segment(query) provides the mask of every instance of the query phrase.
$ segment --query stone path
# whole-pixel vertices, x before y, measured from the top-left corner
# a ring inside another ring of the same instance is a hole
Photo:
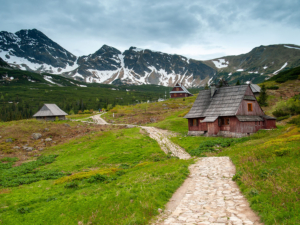
[[[97,114],[93,116],[90,117],[93,119],[94,123],[99,124],[108,124],[105,120],[101,118],[101,115],[106,114],[104,113],[101,114]]]
[[[157,141],[163,151],[167,154],[170,152],[171,152],[173,156],[176,156],[180,158],[181,159],[188,159],[192,157],[182,148],[169,140],[169,137],[172,135],[166,131],[158,129],[154,127],[150,127],[142,126],[141,128],[145,130],[149,133],[149,136],[153,139]]]
[[[247,201],[241,193],[236,183],[231,180],[232,177],[235,173],[235,168],[229,157],[206,157],[198,160],[197,163],[190,166],[190,176],[176,192],[168,203],[165,211],[154,224],[175,225],[189,224],[210,225],[253,225],[263,224],[259,222],[259,217],[251,210]]]

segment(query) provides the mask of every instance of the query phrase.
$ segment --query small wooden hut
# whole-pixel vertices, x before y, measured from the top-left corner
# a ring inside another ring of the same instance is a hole
[[[33,117],[36,117],[37,120],[45,120],[54,121],[57,116],[59,120],[64,120],[66,119],[65,116],[68,115],[67,113],[62,110],[55,104],[44,104],[42,108],[35,114],[34,113]]]
[[[181,98],[185,97],[194,96],[181,84],[177,83],[174,87],[170,93],[170,98]]]
[[[276,128],[276,118],[265,115],[265,114],[259,105],[254,95],[250,85],[240,85],[236,86],[233,86],[217,88],[213,87],[209,90],[200,91],[200,92],[191,109],[184,117],[188,119],[189,135],[201,135],[205,134],[208,136],[241,137],[254,133],[261,129],[271,129]]]

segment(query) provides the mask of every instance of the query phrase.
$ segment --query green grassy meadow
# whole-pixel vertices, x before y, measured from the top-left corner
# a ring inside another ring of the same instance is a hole
[[[92,133],[81,138],[72,140],[66,143],[50,147],[43,152],[43,156],[58,155],[54,162],[41,166],[37,169],[42,172],[53,171],[62,171],[70,180],[63,178],[44,180],[14,187],[5,187],[0,189],[0,224],[131,224],[146,224],[154,216],[158,214],[158,208],[163,208],[176,189],[181,185],[189,173],[188,167],[194,160],[181,160],[165,155],[156,142],[141,132],[139,128],[122,129]],[[100,171],[110,171],[103,176],[103,180],[97,180],[95,174],[104,174]],[[77,176],[84,173],[84,178]]]

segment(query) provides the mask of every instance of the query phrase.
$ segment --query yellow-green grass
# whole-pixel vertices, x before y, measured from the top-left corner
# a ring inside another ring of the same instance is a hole
[[[112,109],[107,113],[102,116],[107,122],[114,121],[115,123],[126,124],[138,124],[143,125],[155,122],[159,122],[164,120],[166,118],[175,114],[179,115],[178,114],[179,110],[182,113],[186,112],[187,113],[192,106],[197,96],[197,95],[187,98],[169,99],[163,102],[145,103],[135,105],[125,106],[117,106]]]
[[[129,224],[147,224],[153,216],[158,215],[158,208],[163,208],[176,189],[181,185],[188,174],[188,166],[194,160],[181,160],[167,156],[161,150],[157,142],[140,132],[138,128],[98,132],[76,139],[64,144],[51,147],[44,151],[44,155],[50,155],[57,154],[58,156],[54,162],[40,167],[41,171],[56,170],[74,174],[98,170],[113,170],[117,168],[125,174],[109,173],[108,177],[115,178],[108,182],[91,183],[86,179],[73,180],[78,187],[70,188],[65,187],[68,182],[59,183],[54,180],[44,180],[18,187],[0,188],[0,224]]]
[[[69,119],[77,119],[75,120],[80,119],[85,119],[93,115],[94,114],[76,114],[72,115],[67,115],[66,118]]]

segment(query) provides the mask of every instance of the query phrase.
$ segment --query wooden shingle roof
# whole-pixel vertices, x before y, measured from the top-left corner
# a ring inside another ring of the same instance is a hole
[[[35,114],[34,113],[33,117],[39,117],[56,116],[60,116],[69,115],[62,110],[55,104],[44,104],[42,108]]]
[[[178,84],[178,83],[174,86],[177,87],[181,87],[183,91],[171,91],[170,94],[175,93],[186,93],[192,95],[182,84]]]
[[[234,116],[236,113],[242,100],[243,100],[248,85],[240,85],[236,86],[233,86],[218,88],[211,99],[211,90],[200,91],[198,96],[194,103],[194,104],[188,114],[185,115],[184,118],[212,117],[225,116]]]

